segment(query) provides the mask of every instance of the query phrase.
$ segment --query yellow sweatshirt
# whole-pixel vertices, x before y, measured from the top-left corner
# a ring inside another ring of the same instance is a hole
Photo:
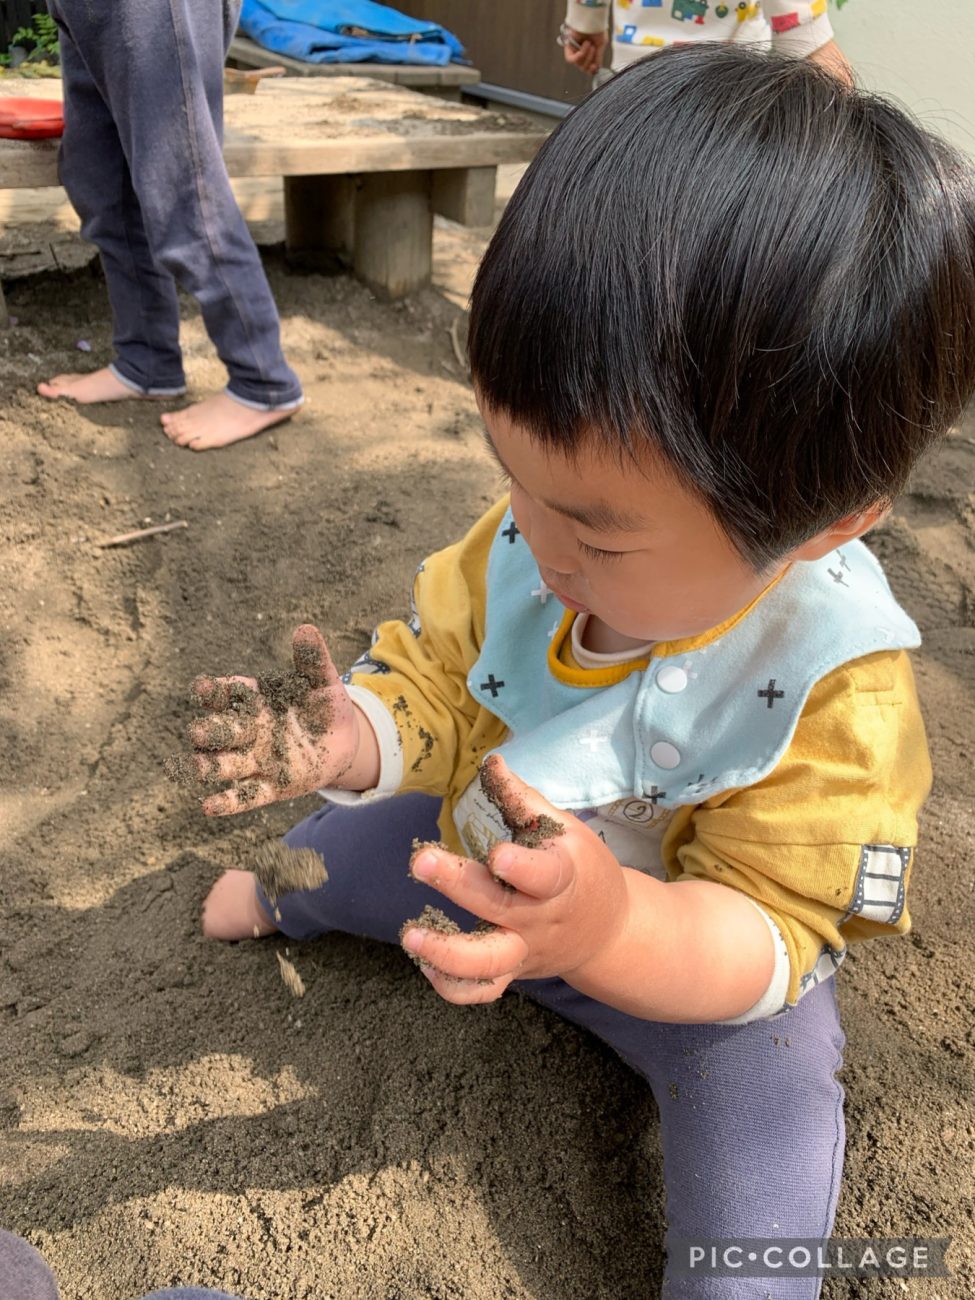
[[[661,874],[668,879],[708,879],[745,893],[766,914],[787,967],[779,984],[788,1005],[840,965],[848,944],[883,933],[905,933],[911,925],[903,894],[908,885],[917,835],[917,813],[930,788],[930,766],[910,662],[905,650],[889,650],[851,661],[820,680],[809,696],[787,752],[771,774],[750,787],[726,791],[695,806],[677,807],[665,816],[660,842]],[[484,640],[488,554],[507,505],[504,500],[487,512],[461,541],[424,561],[414,583],[412,619],[382,623],[364,666],[378,671],[352,671],[351,681],[376,728],[386,770],[377,790],[426,792],[445,798],[439,827],[446,844],[463,853],[453,814],[488,751],[505,743],[507,727],[470,695],[466,681]],[[647,667],[646,657],[609,670],[581,667],[572,654],[571,624],[577,616],[567,612],[554,639],[548,668],[569,685],[600,686]],[[737,620],[682,643],[657,643],[650,659],[704,647]],[[888,899],[900,893],[898,907],[864,907],[864,896]]]

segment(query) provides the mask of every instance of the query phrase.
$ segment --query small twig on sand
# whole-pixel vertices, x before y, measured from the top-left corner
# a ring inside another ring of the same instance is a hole
[[[454,353],[458,363],[465,373],[469,373],[469,368],[468,361],[465,355],[459,339],[459,317],[455,317],[448,330],[450,337]]]
[[[95,543],[98,548],[107,548],[126,544],[138,540],[179,529],[183,529],[189,526],[187,520],[181,520],[145,528],[118,535]]]

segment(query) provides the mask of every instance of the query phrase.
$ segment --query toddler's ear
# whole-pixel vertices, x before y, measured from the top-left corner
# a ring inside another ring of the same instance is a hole
[[[790,553],[788,558],[792,561],[810,561],[819,559],[841,546],[864,535],[884,520],[893,508],[890,502],[878,502],[864,510],[846,516]]]

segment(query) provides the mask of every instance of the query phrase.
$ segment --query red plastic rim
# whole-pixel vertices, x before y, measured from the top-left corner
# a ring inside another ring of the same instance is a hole
[[[62,135],[64,126],[63,106],[60,100],[52,100],[17,97],[0,97],[0,137],[18,139],[52,138]]]

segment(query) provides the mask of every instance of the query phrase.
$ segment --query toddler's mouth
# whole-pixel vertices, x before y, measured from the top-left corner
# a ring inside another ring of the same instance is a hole
[[[591,612],[587,606],[573,599],[566,594],[556,585],[543,575],[543,581],[550,592],[567,608],[576,612],[585,613]]]

